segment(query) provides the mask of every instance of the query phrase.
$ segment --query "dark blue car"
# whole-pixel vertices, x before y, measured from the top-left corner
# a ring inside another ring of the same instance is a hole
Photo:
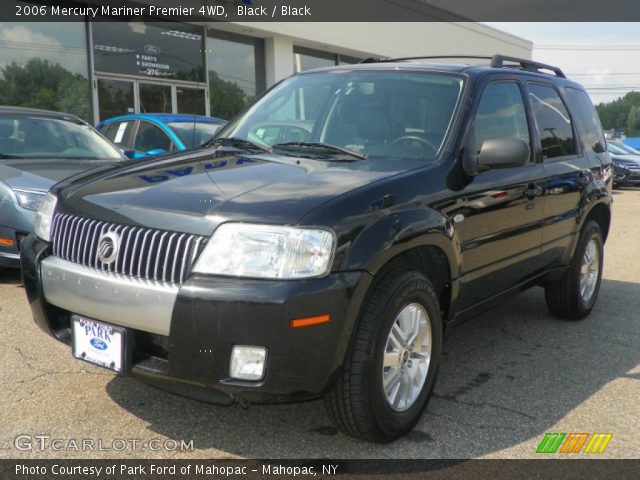
[[[105,120],[97,125],[97,130],[122,149],[129,158],[138,158],[183,150],[199,146],[214,136],[221,127],[226,124],[225,120],[219,118],[196,115],[172,114],[130,114]]]

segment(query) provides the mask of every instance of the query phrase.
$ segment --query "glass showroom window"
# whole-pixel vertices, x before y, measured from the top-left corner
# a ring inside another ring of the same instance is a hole
[[[0,22],[0,105],[7,105],[40,108],[71,113],[87,121],[92,122],[92,112],[85,22]]]
[[[178,80],[204,83],[203,27],[174,22],[111,22],[99,21],[92,24],[95,72],[100,73],[127,75],[146,78],[158,81]]]
[[[358,63],[361,59],[354,57],[315,50],[302,47],[294,47],[294,71],[297,73],[311,69],[341,65],[353,64]]]
[[[238,113],[260,93],[265,89],[264,71],[264,44],[262,39],[247,37],[216,31],[209,31],[206,45],[208,74],[210,94],[210,112],[212,116],[230,119]]]

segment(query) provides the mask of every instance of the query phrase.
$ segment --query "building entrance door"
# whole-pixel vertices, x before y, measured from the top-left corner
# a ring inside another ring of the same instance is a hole
[[[96,123],[117,116],[135,113],[164,113],[209,115],[209,105],[206,87],[198,85],[187,85],[176,82],[164,82],[117,76],[108,76],[98,75],[94,83],[97,100]]]

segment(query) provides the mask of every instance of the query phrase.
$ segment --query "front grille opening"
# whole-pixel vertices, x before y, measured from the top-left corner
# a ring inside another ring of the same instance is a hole
[[[52,228],[52,235],[54,255],[62,259],[101,270],[146,279],[182,285],[188,276],[194,263],[206,242],[206,237],[182,233],[111,223],[67,214],[55,213]],[[117,239],[117,255],[114,261],[106,263],[102,261],[98,251],[101,237],[106,234]]]

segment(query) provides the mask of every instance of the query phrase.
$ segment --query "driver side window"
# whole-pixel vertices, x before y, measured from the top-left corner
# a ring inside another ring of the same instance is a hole
[[[475,155],[479,153],[484,142],[489,139],[506,138],[515,138],[523,141],[531,145],[530,137],[524,102],[521,91],[517,83],[513,82],[494,82],[485,87],[474,120],[471,145]]]

